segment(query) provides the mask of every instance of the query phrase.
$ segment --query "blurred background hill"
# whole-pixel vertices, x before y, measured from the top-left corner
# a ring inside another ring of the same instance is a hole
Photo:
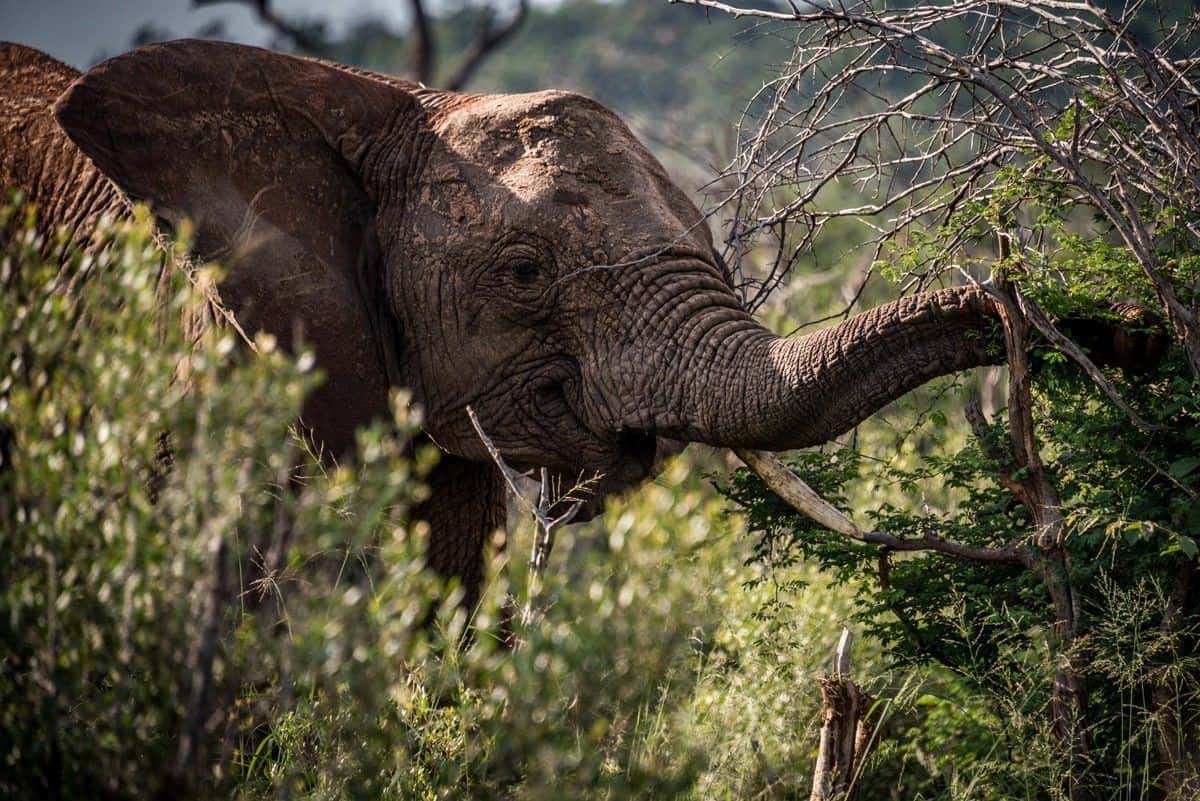
[[[524,26],[505,47],[498,49],[468,88],[476,91],[523,92],[558,87],[582,92],[641,122],[651,136],[678,126],[683,132],[710,131],[715,137],[733,122],[745,102],[791,51],[788,42],[767,28],[717,15],[707,16],[699,9],[674,7],[664,3],[569,0],[553,7],[533,7]],[[334,59],[400,75],[406,72],[410,45],[406,37],[377,19],[361,22],[330,44],[329,54]],[[464,51],[478,25],[478,10],[468,7],[438,21],[437,34],[449,54]]]

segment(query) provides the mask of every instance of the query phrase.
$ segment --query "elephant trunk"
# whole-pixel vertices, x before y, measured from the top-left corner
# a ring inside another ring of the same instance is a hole
[[[727,318],[707,328],[697,348],[695,342],[677,342],[675,366],[660,373],[666,378],[657,387],[659,413],[652,424],[657,434],[720,446],[781,451],[824,443],[849,430],[885,405],[933,378],[967,368],[1003,362],[1004,350],[992,302],[978,287],[960,287],[922,294],[885,304],[826,329],[793,339],[778,337],[747,318]]]

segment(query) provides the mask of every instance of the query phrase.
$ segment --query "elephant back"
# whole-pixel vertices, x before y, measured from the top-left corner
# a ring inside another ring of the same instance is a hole
[[[0,42],[0,191],[15,189],[38,208],[38,231],[48,237],[61,226],[66,226],[78,241],[86,241],[102,214],[123,216],[132,210],[126,198],[69,139],[53,116],[53,103],[81,75],[78,71],[35,49],[9,42]]]

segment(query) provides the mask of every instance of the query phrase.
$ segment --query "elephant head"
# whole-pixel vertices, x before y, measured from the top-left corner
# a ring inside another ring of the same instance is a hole
[[[402,214],[382,226],[382,249],[401,265],[388,298],[405,327],[405,362],[413,367],[433,435],[446,449],[473,459],[488,457],[464,410],[472,405],[500,452],[514,463],[548,466],[567,474],[597,471],[608,489],[648,477],[658,457],[686,442],[779,450],[821,443],[843,432],[895,397],[935,376],[999,357],[988,332],[989,301],[978,291],[950,291],[888,306],[845,326],[796,340],[780,339],[757,323],[744,309],[714,248],[704,216],[614,113],[583,96],[558,91],[529,94],[453,98],[432,116],[421,177]]]
[[[290,346],[310,343],[328,379],[304,409],[304,420],[333,452],[349,448],[355,427],[386,411],[388,386],[408,386],[425,410],[429,434],[445,451],[470,461],[489,458],[465,411],[471,407],[499,451],[514,464],[605,474],[610,487],[642,480],[671,442],[780,450],[824,442],[853,426],[883,405],[932,377],[998,359],[990,302],[978,289],[943,290],[898,301],[803,338],[779,339],[744,310],[713,247],[704,217],[616,115],[586,97],[560,92],[492,96],[444,93],[351,68],[229,44],[185,40],[139,49],[98,66],[74,83],[56,105],[57,118],[72,140],[126,193],[150,203],[164,220],[194,219],[199,256],[223,260],[231,271],[220,292],[245,328],[270,330]]]

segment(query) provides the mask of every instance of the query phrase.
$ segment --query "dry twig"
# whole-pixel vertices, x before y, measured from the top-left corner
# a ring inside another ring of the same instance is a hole
[[[489,436],[484,431],[473,408],[468,405],[466,410],[471,423],[493,462],[500,471],[513,496],[531,515],[535,523],[535,537],[530,558],[530,584],[524,618],[527,623],[532,617],[532,603],[554,544],[556,528],[571,522],[583,507],[582,494],[590,491],[591,486],[599,480],[599,476],[580,481],[566,493],[556,493],[548,469],[540,469],[540,492],[536,503],[530,503],[520,489],[519,481],[530,477],[515,470],[507,464]],[[556,516],[551,516],[551,510],[563,503],[567,504],[565,511]]]

